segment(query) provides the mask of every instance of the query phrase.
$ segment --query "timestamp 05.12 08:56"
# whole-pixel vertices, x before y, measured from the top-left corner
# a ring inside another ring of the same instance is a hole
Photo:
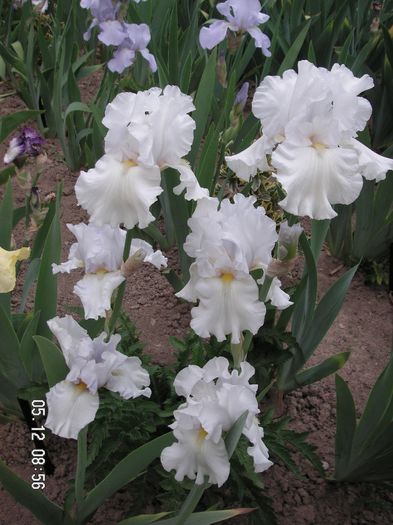
[[[33,489],[44,489],[46,476],[44,468],[46,457],[46,452],[44,448],[39,448],[39,443],[44,441],[45,437],[45,426],[35,427],[34,423],[38,417],[40,420],[46,416],[46,405],[44,400],[33,400],[31,404],[31,413],[33,424],[31,430],[31,439],[35,442],[36,446],[31,452],[31,461],[34,471],[31,477],[32,481],[31,485]]]

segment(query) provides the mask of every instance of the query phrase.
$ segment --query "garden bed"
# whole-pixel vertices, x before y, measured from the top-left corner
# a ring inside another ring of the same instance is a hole
[[[298,465],[305,478],[300,480],[277,463],[263,478],[267,493],[271,498],[280,525],[331,524],[385,524],[393,522],[393,494],[388,488],[370,484],[338,484],[325,480],[301,458]],[[341,351],[351,351],[351,357],[340,374],[348,381],[360,414],[372,385],[388,361],[393,324],[392,305],[386,289],[369,287],[364,284],[365,276],[359,273],[354,278],[342,309],[332,328],[312,359],[311,364],[315,364],[324,358]],[[169,336],[183,337],[189,329],[190,306],[176,298],[170,285],[157,269],[141,267],[129,279],[123,308],[135,323],[147,353],[158,363],[170,363],[174,352],[168,340]],[[328,477],[334,472],[335,399],[334,377],[329,378],[294,392],[285,399],[287,411],[292,419],[291,428],[301,432],[310,431],[310,442],[316,445]],[[78,174],[70,171],[63,162],[61,152],[55,140],[49,140],[46,148],[47,158],[39,186],[42,195],[54,190],[57,182],[63,181],[62,216],[63,261],[74,239],[65,226],[68,222],[76,223],[87,219],[87,215],[77,205],[73,190]],[[29,431],[23,422],[0,425],[0,455],[15,472],[28,481],[31,475],[30,452],[32,444]],[[76,446],[72,440],[64,440],[52,435],[48,432],[46,443],[55,467],[55,474],[47,478],[46,495],[60,503],[74,473]],[[132,485],[120,492],[102,507],[93,520],[94,524],[111,525],[132,511]],[[38,523],[27,510],[18,505],[6,491],[0,489],[1,523],[23,525]],[[318,267],[319,292],[325,291],[345,269],[325,250],[321,256]],[[78,304],[71,290],[79,275],[76,271],[71,277],[67,275],[59,277],[59,314],[65,314],[65,306]],[[5,115],[20,108],[21,104],[16,96],[9,96],[1,100],[0,114]],[[23,205],[23,194],[15,182],[16,205]],[[0,86],[2,95],[12,89],[4,83]],[[2,159],[5,145],[1,146],[0,153]],[[145,509],[149,512],[158,509]]]

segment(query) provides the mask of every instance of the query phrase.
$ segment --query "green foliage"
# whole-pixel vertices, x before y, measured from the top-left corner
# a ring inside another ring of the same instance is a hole
[[[317,289],[316,259],[310,243],[303,234],[299,240],[305,256],[305,268],[302,280],[299,284],[292,299],[294,303],[292,323],[292,333],[295,337],[297,344],[289,348],[294,358],[285,362],[280,368],[278,376],[278,383],[281,390],[288,391],[300,386],[317,381],[335,372],[344,365],[349,356],[346,352],[329,358],[321,364],[300,372],[328,331],[339,312],[358,265],[350,269],[335,282],[316,305]],[[323,242],[314,242],[314,249],[316,256]],[[289,320],[290,310],[282,314],[285,320],[284,327]],[[322,228],[319,232],[326,234],[326,228]],[[282,326],[279,320],[278,325]]]
[[[341,377],[336,375],[337,415],[335,479],[339,481],[371,481],[375,482],[392,481],[393,463],[393,450],[392,446],[393,426],[393,359],[391,358],[372,389],[361,418],[357,422],[355,406],[349,387]]]
[[[0,480],[4,488],[21,504],[30,510],[40,521],[44,525],[62,524],[64,515],[62,510],[59,506],[52,502],[43,495],[42,492],[35,490],[26,482],[13,473],[14,472],[7,467],[4,462],[0,460]]]

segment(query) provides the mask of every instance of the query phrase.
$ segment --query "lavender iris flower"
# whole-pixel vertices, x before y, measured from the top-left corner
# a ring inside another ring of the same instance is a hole
[[[23,127],[19,135],[11,140],[7,151],[4,157],[4,163],[8,164],[14,161],[18,157],[23,155],[32,156],[37,156],[41,153],[43,145],[45,141],[34,128],[28,127]]]
[[[151,38],[149,27],[145,24],[129,24],[116,19],[120,6],[120,2],[113,4],[112,0],[81,0],[81,7],[90,9],[93,16],[93,20],[88,30],[83,36],[87,41],[90,37],[92,28],[98,26],[100,30],[98,37],[101,42],[108,46],[111,45],[117,47],[112,59],[108,63],[108,68],[113,72],[122,73],[125,69],[133,64],[138,50],[148,63],[154,73],[157,69],[157,65],[154,57],[147,48]],[[141,0],[133,0],[138,3]]]
[[[120,3],[113,4],[112,0],[81,0],[81,7],[86,9],[90,9],[93,19],[88,29],[83,36],[86,41],[90,39],[93,28],[100,25],[102,23],[108,21],[115,21],[120,5]]]
[[[199,37],[201,47],[205,49],[212,49],[226,38],[228,30],[235,32],[248,32],[255,42],[255,46],[262,49],[262,53],[266,56],[272,56],[269,50],[270,44],[270,39],[259,29],[259,25],[264,23],[271,17],[261,12],[261,5],[259,0],[227,0],[227,1],[217,4],[216,8],[227,20],[213,20],[209,26],[201,29]]]
[[[139,51],[143,57],[149,64],[150,68],[153,72],[157,71],[157,65],[154,57],[147,48],[151,38],[149,26],[145,24],[130,24],[117,21],[100,23],[101,32],[99,38],[104,44],[118,46],[118,48],[115,52],[113,57],[108,63],[108,67],[111,71],[120,73],[125,69],[133,64],[137,51]]]

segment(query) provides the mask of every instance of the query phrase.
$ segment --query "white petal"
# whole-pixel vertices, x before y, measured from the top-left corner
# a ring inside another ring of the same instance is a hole
[[[111,299],[113,291],[124,281],[125,277],[119,272],[111,272],[100,274],[87,274],[74,286],[74,292],[80,299],[83,305],[85,314],[85,319],[98,319],[98,317],[105,317],[107,311],[111,309]]]
[[[209,196],[209,192],[206,188],[202,188],[199,183],[195,175],[189,165],[186,161],[182,161],[177,164],[168,166],[178,171],[180,175],[180,184],[173,188],[173,192],[177,195],[180,195],[185,189],[185,196],[184,196],[186,200],[197,200],[202,199]]]
[[[249,439],[252,444],[252,446],[247,449],[248,454],[253,458],[254,464],[255,472],[259,473],[263,472],[272,466],[274,464],[268,459],[269,455],[268,450],[262,439],[264,435],[263,428],[259,426],[257,418],[253,418],[251,425],[248,427],[246,426],[243,431],[243,434]]]
[[[264,208],[260,206],[256,208],[254,205],[257,200],[253,197],[246,197],[240,193],[234,196],[234,204],[225,198],[221,204],[221,220],[225,230],[222,235],[223,239],[232,240],[242,252],[246,258],[249,270],[260,268],[270,263],[271,257],[271,253],[278,239],[275,222],[267,216]]]
[[[256,414],[259,412],[257,398],[256,400],[255,391],[246,386],[226,383],[223,383],[217,393],[219,406],[225,410],[229,417],[229,423],[224,430],[227,431],[235,424],[239,417],[247,411],[252,414]]]
[[[78,243],[73,243],[70,248],[68,259],[67,261],[58,265],[52,262],[52,270],[53,274],[62,273],[70,273],[71,270],[79,268],[83,268],[84,264],[83,260],[82,260],[78,249],[79,247]]]
[[[203,376],[205,381],[209,382],[219,378],[220,379],[228,380],[231,376],[229,372],[229,362],[226,358],[222,357],[216,357],[211,359],[205,364],[203,368],[204,374]]]
[[[77,249],[74,254],[83,261],[86,273],[95,273],[102,270],[110,272],[119,270],[123,259],[123,253],[126,236],[126,232],[118,227],[113,228],[108,223],[101,226],[91,223],[88,224],[81,223],[77,224],[67,224],[68,228],[78,240]]]
[[[86,330],[81,327],[69,314],[61,318],[59,316],[49,320],[47,323],[51,331],[55,336],[59,343],[67,364],[70,368],[72,360],[78,355],[78,349],[83,341],[91,341]]]
[[[120,366],[112,371],[105,385],[108,390],[119,393],[119,395],[125,399],[134,399],[140,396],[151,397],[151,389],[147,388],[150,383],[150,378],[148,373],[141,365],[141,360],[137,357],[128,357]]]
[[[240,373],[236,369],[232,371],[230,377],[225,379],[225,382],[231,384],[245,386],[253,392],[255,393],[258,389],[258,385],[254,384],[249,384],[249,380],[255,375],[255,368],[247,362],[244,361],[240,363]]]
[[[131,243],[131,247],[129,256],[131,257],[140,250],[144,251],[145,256],[143,260],[144,262],[148,262],[157,268],[157,269],[166,268],[168,259],[164,256],[160,250],[153,250],[152,246],[148,243],[140,239],[133,238]]]
[[[190,302],[197,302],[198,296],[195,286],[198,279],[199,278],[197,265],[196,263],[192,263],[189,270],[190,272],[190,278],[187,284],[180,291],[175,294],[176,297],[183,299]]]
[[[73,362],[69,373],[66,379],[76,383],[82,381],[88,388],[91,393],[96,393],[98,389],[105,385],[112,371],[120,366],[128,358],[116,350],[116,347],[120,341],[121,337],[117,334],[111,336],[108,342],[106,340],[108,335],[104,332],[97,336],[93,341],[89,340],[89,344],[85,347],[81,344],[78,348],[78,356]]]
[[[267,144],[271,146],[278,141],[277,137],[285,135],[285,128],[291,120],[300,118],[307,121],[314,115],[315,105],[319,106],[323,101],[323,109],[330,108],[331,102],[326,81],[321,71],[308,61],[299,61],[298,66],[299,74],[291,70],[285,71],[282,77],[276,76],[267,76],[256,90],[253,101],[252,108],[254,115],[261,120],[263,133],[266,138]]]
[[[12,162],[21,154],[23,153],[24,149],[24,147],[17,138],[13,138],[10,142],[7,150],[5,155],[4,156],[3,160],[5,164],[8,164]]]
[[[345,147],[325,148],[319,150],[313,147],[299,147],[293,142],[287,140],[277,147],[272,157],[272,163],[277,170],[276,176],[286,192],[288,196],[279,204],[288,212],[298,216],[307,216],[319,220],[333,218],[336,214],[331,205],[336,204],[350,204],[357,198],[361,190],[363,182],[359,171],[357,155],[353,149]]]
[[[250,147],[235,155],[225,157],[226,162],[231,170],[236,173],[237,177],[247,182],[251,177],[255,176],[258,170],[263,171],[271,171],[267,161],[266,154],[271,152],[266,145],[265,137],[261,137],[253,143]]]
[[[281,281],[275,276],[272,281],[268,292],[266,297],[266,301],[269,301],[280,310],[286,309],[293,304],[290,300],[290,296],[286,292],[281,289]],[[258,280],[258,284],[263,284],[265,279],[265,273],[262,278]]]
[[[114,227],[123,222],[127,228],[133,228],[137,223],[142,230],[155,219],[148,209],[156,201],[159,194],[163,191],[160,185],[161,177],[159,167],[131,166],[125,162],[121,162],[108,155],[104,155],[97,163],[95,167],[86,172],[82,172],[75,186],[75,191],[79,205],[86,209],[91,217],[91,221],[100,225],[107,223]]]
[[[217,198],[208,197],[198,201],[194,212],[192,216],[188,221],[188,225],[191,231],[188,235],[183,248],[190,257],[196,257],[199,253],[204,242],[208,241],[214,243],[219,242],[222,237],[222,229],[220,225],[220,215],[218,211],[219,202]]]
[[[216,336],[219,342],[225,340],[226,335],[232,334],[232,343],[239,343],[243,330],[250,330],[254,335],[263,324],[266,310],[264,304],[258,300],[258,288],[252,277],[248,276],[240,280],[236,279],[228,282],[221,278],[199,278],[195,284],[195,290],[200,302],[198,306],[193,308],[191,312],[192,317],[191,326],[196,333],[202,337]]]
[[[375,180],[378,182],[385,179],[386,175],[389,170],[393,170],[393,159],[385,157],[376,153],[357,140],[353,139],[350,144],[359,155],[358,160],[361,174],[368,180]]]
[[[230,470],[230,464],[224,442],[222,439],[216,444],[211,440],[205,439],[198,429],[192,430],[184,430],[176,429],[175,435],[179,441],[163,450],[161,456],[161,463],[166,471],[176,470],[175,480],[179,481],[183,481],[184,477],[191,479],[196,479],[196,484],[200,485],[203,484],[205,476],[208,476],[210,482],[222,486],[228,478]]]
[[[176,376],[174,382],[174,387],[176,392],[178,396],[188,397],[191,393],[196,383],[204,377],[204,373],[203,369],[196,365],[190,365],[180,371]]]
[[[109,129],[105,142],[106,152],[122,160],[131,158],[144,165],[164,167],[166,165],[175,164],[190,151],[196,122],[187,113],[195,109],[193,105],[191,97],[182,93],[177,86],[167,86],[163,92],[157,88],[138,93],[132,97],[128,94],[119,94],[109,106],[103,122]]]
[[[47,395],[48,415],[45,425],[55,434],[65,438],[77,439],[79,431],[83,429],[88,424],[93,421],[99,406],[99,399],[98,394],[92,394],[82,386],[76,385],[67,381],[62,381],[50,389]]]
[[[357,96],[361,93],[372,88],[374,84],[372,78],[368,75],[364,75],[360,78],[355,77],[350,69],[342,64],[334,64],[330,72],[327,72],[326,79],[333,96],[333,112],[332,116],[337,119],[343,132],[348,138],[353,137],[358,130],[363,130],[367,123],[372,113],[372,108],[370,102],[364,98]]]

